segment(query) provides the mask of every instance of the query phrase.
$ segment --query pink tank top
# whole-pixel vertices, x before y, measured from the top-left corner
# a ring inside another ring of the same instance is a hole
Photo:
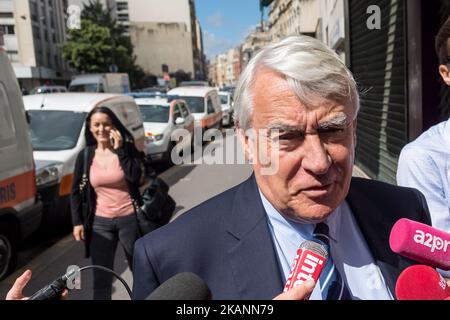
[[[110,218],[125,216],[134,213],[134,210],[131,198],[129,194],[128,187],[126,182],[124,173],[120,165],[118,157],[114,157],[114,160],[108,169],[103,169],[96,161],[94,157],[90,170],[90,182],[95,191],[97,196],[96,203],[96,210],[95,215]]]

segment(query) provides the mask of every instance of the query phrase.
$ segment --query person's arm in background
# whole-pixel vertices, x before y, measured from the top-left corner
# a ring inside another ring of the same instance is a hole
[[[448,202],[445,195],[443,178],[446,179],[446,177],[441,177],[440,170],[435,162],[425,151],[415,147],[405,146],[401,152],[399,159],[397,173],[397,185],[402,186],[411,187],[417,189],[424,194],[429,208],[433,227],[450,233],[450,214]]]
[[[70,197],[70,204],[72,217],[73,231],[73,235],[76,241],[84,240],[84,230],[82,212],[82,197],[79,186],[82,179],[83,173],[84,152],[83,150],[78,154],[75,165],[73,182]]]
[[[119,158],[120,163],[125,175],[125,177],[130,183],[134,185],[138,185],[142,175],[141,164],[142,158],[139,152],[132,146],[124,145],[115,150]]]

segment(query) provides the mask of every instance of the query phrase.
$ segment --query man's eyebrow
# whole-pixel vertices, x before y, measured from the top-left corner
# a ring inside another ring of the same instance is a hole
[[[267,128],[270,131],[278,130],[279,131],[290,132],[292,131],[303,132],[304,130],[297,126],[294,126],[276,122],[268,125]]]
[[[346,115],[341,115],[336,117],[319,123],[318,128],[319,129],[324,129],[340,127],[344,127],[348,124]]]
[[[317,129],[325,129],[332,128],[343,127],[347,126],[348,122],[347,119],[348,119],[346,115],[340,115],[338,116],[333,118],[325,121],[320,122]],[[273,130],[277,130],[287,132],[303,132],[305,131],[301,127],[289,125],[284,123],[275,121],[267,126],[267,129],[273,131]]]

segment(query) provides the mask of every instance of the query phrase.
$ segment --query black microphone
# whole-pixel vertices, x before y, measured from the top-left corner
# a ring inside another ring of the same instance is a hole
[[[184,272],[176,275],[164,282],[149,295],[145,300],[211,300],[211,292],[206,283],[199,277],[195,274],[190,272]]]
[[[72,279],[75,273],[79,272],[80,268],[73,268],[61,277],[57,279],[50,284],[41,289],[32,295],[28,300],[56,300],[61,298],[61,295],[64,289],[68,289],[67,284],[70,279]]]

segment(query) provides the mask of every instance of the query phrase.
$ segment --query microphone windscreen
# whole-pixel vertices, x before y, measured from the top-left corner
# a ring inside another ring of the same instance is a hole
[[[206,283],[199,277],[196,274],[188,272],[184,272],[176,275],[164,282],[149,295],[145,300],[211,300],[211,293]]]
[[[435,270],[431,267],[422,265],[415,265],[407,268],[401,273],[397,281],[395,289],[397,298],[399,300],[444,300],[450,297],[450,290],[444,278]]]
[[[450,255],[447,250],[450,250],[450,234],[427,225],[414,221],[408,219],[402,218],[395,223],[391,231],[389,241],[391,250],[403,256],[425,264],[445,270],[450,270]]]

